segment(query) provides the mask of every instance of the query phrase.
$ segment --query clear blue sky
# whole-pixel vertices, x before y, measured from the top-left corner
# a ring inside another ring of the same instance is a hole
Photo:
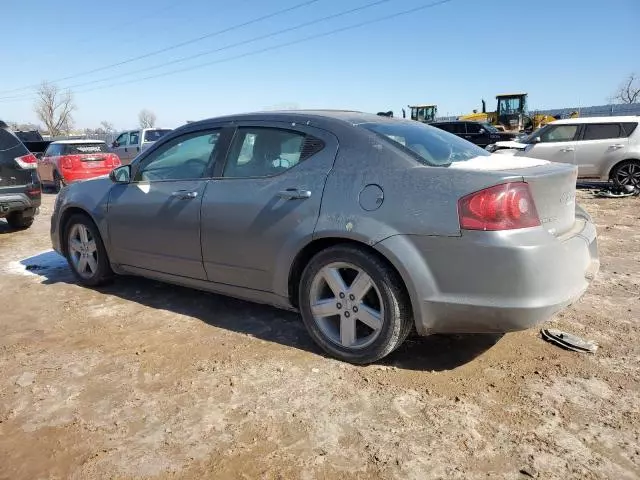
[[[146,107],[156,112],[160,126],[176,127],[187,121],[224,114],[284,106],[307,108],[344,108],[368,111],[395,110],[412,103],[438,103],[440,115],[470,112],[484,97],[494,109],[494,94],[515,91],[528,91],[530,108],[551,108],[605,104],[622,79],[631,72],[640,72],[640,0],[457,0],[418,12],[286,47],[154,79],[83,92],[90,89],[235,56],[428,4],[434,0],[393,0],[359,12],[185,62],[128,76],[128,72],[223,47],[369,3],[373,0],[319,0],[311,5],[167,52],[110,69],[57,82],[62,88],[115,76],[122,77],[75,88],[77,127],[97,127],[101,120],[111,121],[118,128],[135,127],[139,110]],[[31,90],[13,90],[47,80],[51,81],[119,62],[299,4],[303,0],[160,0],[150,1],[112,0],[101,4],[85,0],[10,1],[1,2],[3,47],[0,51],[0,97],[16,97],[12,101],[0,100],[0,118],[7,121],[36,121]]]

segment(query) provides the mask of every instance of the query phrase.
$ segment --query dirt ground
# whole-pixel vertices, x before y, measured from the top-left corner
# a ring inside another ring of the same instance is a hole
[[[49,219],[55,196],[45,195],[40,217],[29,231],[13,232],[0,220],[0,479],[132,478],[399,479],[463,478],[640,479],[640,199],[594,199],[588,191],[579,191],[580,200],[598,224],[602,270],[582,300],[552,320],[550,325],[597,341],[601,347],[594,356],[569,352],[540,340],[537,329],[500,336],[441,336],[414,338],[380,364],[357,368],[325,357],[310,340],[296,314],[142,279],[121,278],[105,289],[91,290],[75,285],[65,262],[50,250]]]

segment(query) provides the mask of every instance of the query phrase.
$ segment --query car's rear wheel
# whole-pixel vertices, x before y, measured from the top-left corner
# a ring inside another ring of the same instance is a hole
[[[61,190],[66,184],[64,180],[57,171],[55,172],[54,173],[54,189],[55,193],[57,193],[61,191]]]
[[[640,187],[640,161],[634,160],[627,160],[615,166],[611,174],[611,178],[616,186],[623,186]]]
[[[410,304],[401,280],[393,269],[377,256],[356,247],[345,245],[332,247],[317,254],[305,268],[300,283],[299,306],[305,324],[314,341],[330,355],[344,361],[360,364],[370,363],[379,360],[393,351],[405,340],[412,327],[412,318]]]
[[[108,282],[113,276],[105,248],[98,230],[92,220],[84,215],[78,214],[71,217],[66,225],[64,238],[66,258],[75,276],[79,282],[87,286],[98,286]]]
[[[6,219],[10,227],[14,229],[24,229],[28,228],[32,225],[34,221],[34,215],[26,216],[24,211],[19,212],[13,212],[8,215]]]

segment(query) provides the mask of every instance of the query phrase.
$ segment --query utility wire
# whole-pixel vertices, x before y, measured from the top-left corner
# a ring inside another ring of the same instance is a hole
[[[286,13],[299,9],[317,2],[321,0],[305,0],[305,1],[294,5],[260,17],[213,32],[185,41],[175,44],[115,63],[56,79],[51,81],[51,83],[56,83],[102,71],[156,55],[204,40],[237,29]],[[33,84],[26,86],[0,92],[1,93],[8,93],[28,89],[37,88],[40,84]]]
[[[454,0],[440,0],[434,2],[380,17],[321,33],[312,35],[291,41],[282,43],[261,49],[250,51],[243,54],[233,56],[184,68],[172,70],[153,75],[105,85],[75,92],[76,93],[86,93],[113,87],[135,83],[189,71],[205,67],[216,64],[223,63],[256,55],[266,52],[306,42],[312,40],[325,37],[364,26],[389,20],[395,18],[449,3]]]

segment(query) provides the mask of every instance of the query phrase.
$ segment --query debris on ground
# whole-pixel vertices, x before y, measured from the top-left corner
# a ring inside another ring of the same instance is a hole
[[[595,353],[598,347],[598,345],[593,341],[589,340],[585,340],[579,337],[569,333],[554,329],[542,329],[541,332],[542,338],[549,342],[566,349],[578,352],[591,353]]]
[[[594,196],[606,198],[621,198],[640,195],[640,188],[630,185],[623,186],[608,186],[595,192],[594,191]]]

